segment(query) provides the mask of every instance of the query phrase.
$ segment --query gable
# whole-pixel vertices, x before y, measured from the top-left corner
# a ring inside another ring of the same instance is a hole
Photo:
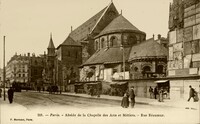
[[[119,15],[119,14],[113,3],[110,3],[108,6],[103,9],[98,13],[92,17],[88,20],[73,31],[69,34],[70,37],[75,41],[76,41],[80,42],[84,40],[90,35],[93,37],[100,33],[111,21]]]

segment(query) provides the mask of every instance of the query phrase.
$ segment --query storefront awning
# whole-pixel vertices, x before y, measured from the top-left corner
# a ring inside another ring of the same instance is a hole
[[[122,85],[127,83],[129,82],[114,82],[110,83],[110,85]]]
[[[87,85],[95,85],[99,83],[97,83],[87,83]]]
[[[153,82],[155,83],[165,83],[169,81],[170,80],[159,80],[157,81]]]
[[[81,83],[77,83],[79,84],[75,84],[73,85],[79,86],[84,84]]]

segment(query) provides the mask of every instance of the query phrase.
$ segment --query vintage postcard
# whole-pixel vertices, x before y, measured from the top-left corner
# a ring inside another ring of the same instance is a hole
[[[2,0],[0,2],[0,124],[65,124],[69,123],[78,124],[100,124],[104,123],[115,124],[186,124],[190,123],[195,124],[200,123],[200,104],[199,100],[200,90],[200,0],[92,0]]]

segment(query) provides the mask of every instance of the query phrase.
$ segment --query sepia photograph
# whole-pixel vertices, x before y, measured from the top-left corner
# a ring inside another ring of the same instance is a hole
[[[200,124],[200,103],[199,99],[200,93],[200,0],[86,0],[0,0],[0,124],[66,124],[70,123],[75,124],[149,124]]]

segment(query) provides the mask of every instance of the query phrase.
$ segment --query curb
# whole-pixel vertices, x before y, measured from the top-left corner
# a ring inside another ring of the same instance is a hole
[[[105,98],[99,97],[101,98],[93,97],[81,96],[73,94],[61,93],[62,94],[57,93],[59,94],[51,94],[54,95],[61,95],[74,97],[79,98],[91,99],[95,100],[108,101],[113,102],[117,104],[121,104],[121,100],[119,99],[113,99]],[[156,103],[158,104],[151,103],[140,101],[136,101],[136,104],[147,105],[155,106],[168,107],[179,108],[186,109],[185,106],[178,106],[170,105],[162,104]],[[41,91],[40,93],[50,94],[48,93],[50,92],[45,92]],[[40,92],[34,91],[28,91],[31,92],[39,93]]]
[[[93,97],[88,97],[80,96],[69,94],[60,94],[63,95],[75,97],[81,98],[92,99],[100,100],[111,101],[117,102],[121,103],[121,100],[113,99],[103,98],[99,97],[101,98]],[[143,102],[136,102],[136,104],[140,104],[149,105],[149,103]]]

